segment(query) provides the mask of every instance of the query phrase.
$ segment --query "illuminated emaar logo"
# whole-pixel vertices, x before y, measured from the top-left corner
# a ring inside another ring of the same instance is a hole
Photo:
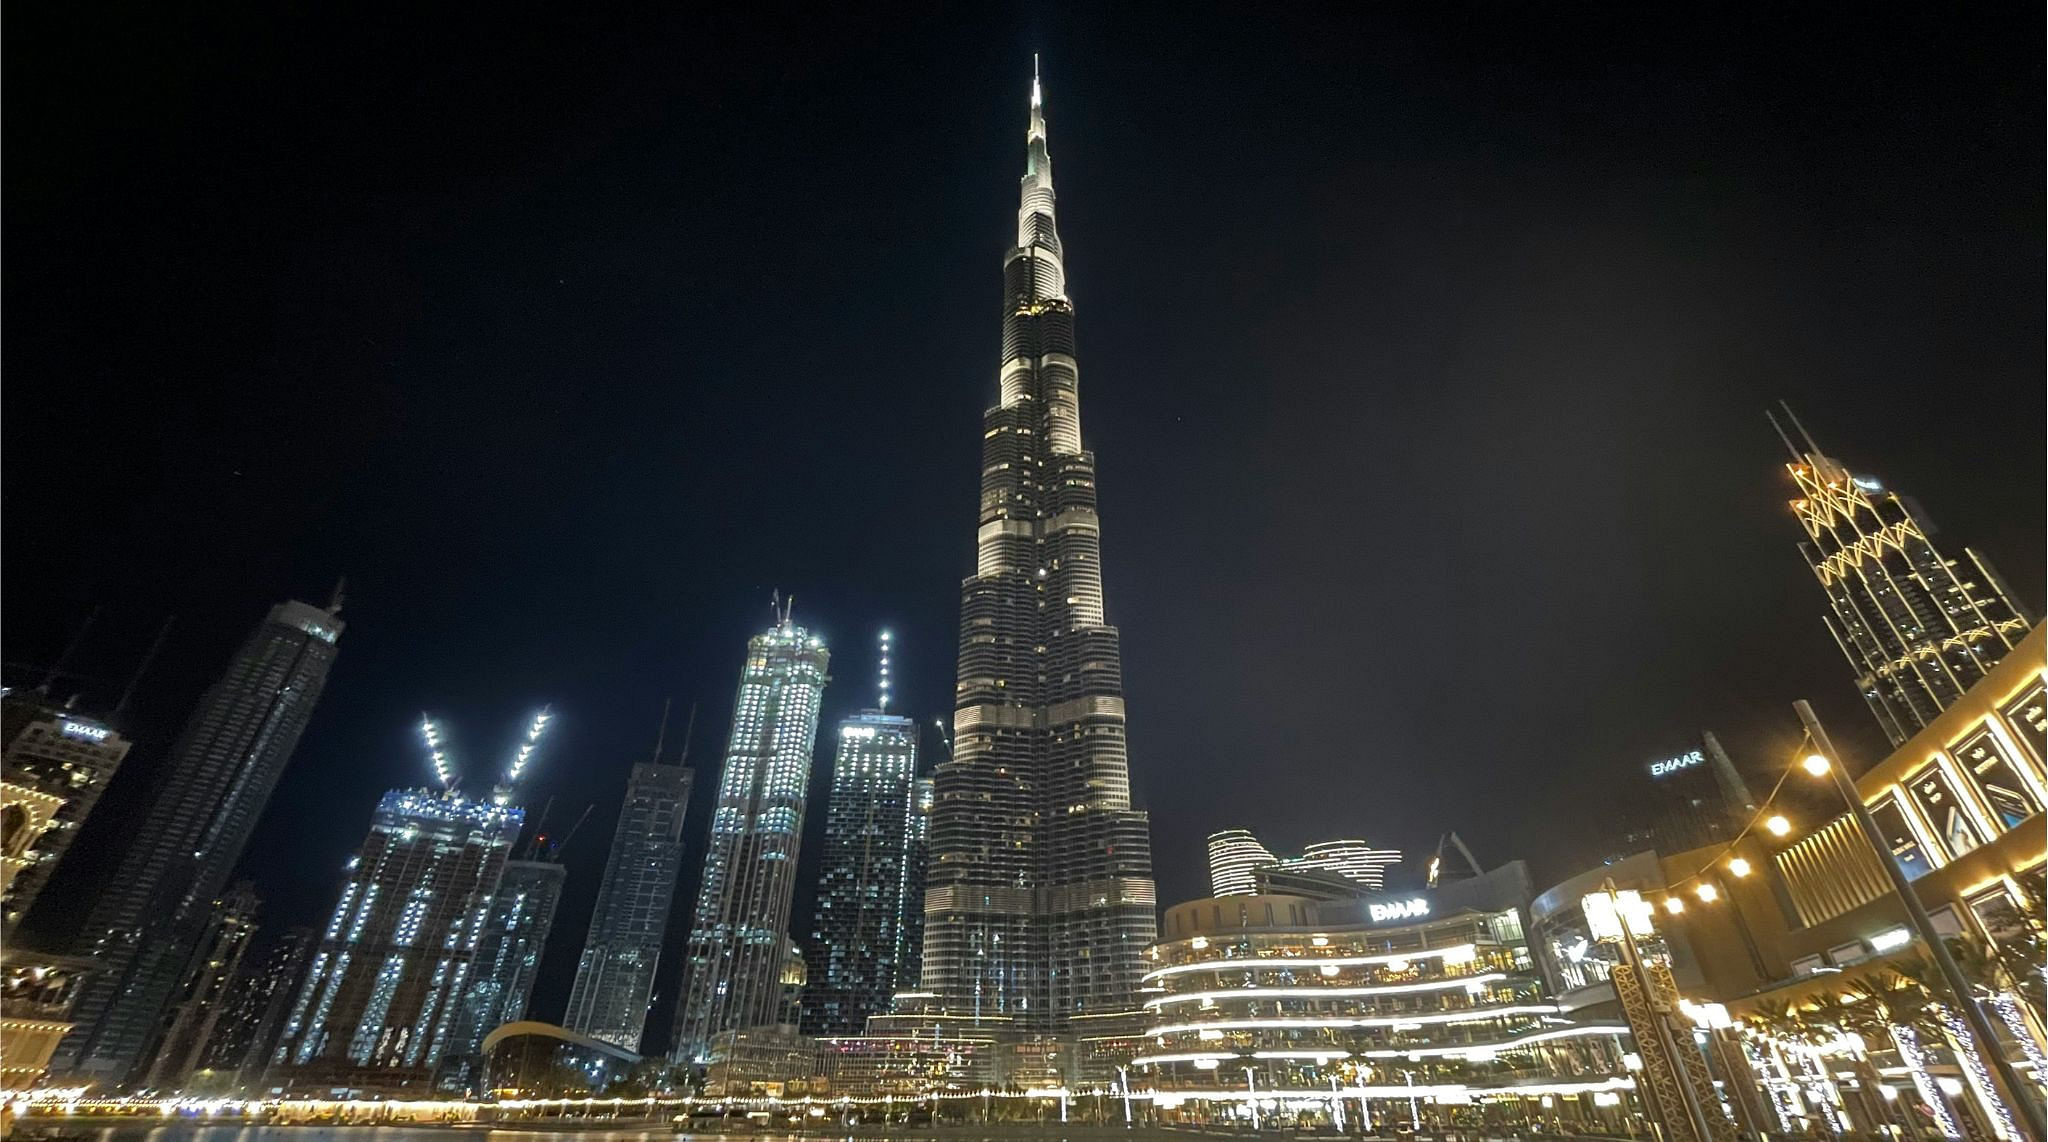
[[[61,723],[61,731],[64,736],[85,739],[97,742],[105,741],[113,732],[108,728],[74,720],[65,719]]]
[[[1704,756],[1702,750],[1695,750],[1683,755],[1655,762],[1649,766],[1652,777],[1661,777],[1682,770],[1698,766],[1704,763]]]
[[[1405,900],[1382,903],[1374,902],[1368,904],[1368,912],[1371,920],[1376,923],[1399,919],[1426,916],[1431,910],[1426,898],[1417,897]]]

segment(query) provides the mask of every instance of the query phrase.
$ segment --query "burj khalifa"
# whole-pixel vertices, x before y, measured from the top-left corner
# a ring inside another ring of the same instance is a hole
[[[1067,293],[1041,87],[1033,75],[1015,246],[1004,257],[999,404],[985,412],[976,572],[963,582],[953,756],[936,769],[921,987],[950,1013],[1052,1031],[1074,1016],[1128,1009],[1135,1003],[1143,952],[1157,933],[1147,814],[1131,806],[1119,632],[1105,620],[1095,456],[1083,446],[1073,305]]]

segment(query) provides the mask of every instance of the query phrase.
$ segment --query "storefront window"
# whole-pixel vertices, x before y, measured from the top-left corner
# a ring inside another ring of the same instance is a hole
[[[2025,936],[2031,930],[2024,912],[2004,886],[2000,885],[1970,898],[1968,902],[1971,911],[1986,936],[1996,943],[2005,943]]]
[[[1969,772],[2002,826],[2008,830],[2035,815],[2039,807],[2027,784],[2023,781],[2004,745],[1987,726],[1966,738],[1955,747],[1955,755],[1962,768]]]
[[[2044,759],[2044,738],[2048,738],[2048,693],[2041,682],[2037,681],[2007,702],[2001,709],[2025,749],[2029,750],[2037,764]]]
[[[1946,775],[1938,766],[1931,765],[1907,780],[1906,785],[1922,815],[1930,824],[1941,845],[1950,857],[1958,857],[1978,847],[1983,841]]]
[[[1907,879],[1916,879],[1931,870],[1930,861],[1908,824],[1900,806],[1892,799],[1888,797],[1870,805],[1870,812]]]

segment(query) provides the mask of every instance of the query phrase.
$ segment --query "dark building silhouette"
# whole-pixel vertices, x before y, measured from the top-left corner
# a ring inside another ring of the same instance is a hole
[[[82,936],[100,969],[82,985],[75,1009],[76,1027],[60,1049],[54,1072],[105,1086],[126,1084],[149,1062],[147,1051],[209,925],[213,902],[220,898],[322,692],[342,629],[339,589],[327,609],[292,600],[275,606],[237,651],[223,677],[205,693],[172,750],[150,810],[135,833],[117,874],[106,883],[87,920]]]

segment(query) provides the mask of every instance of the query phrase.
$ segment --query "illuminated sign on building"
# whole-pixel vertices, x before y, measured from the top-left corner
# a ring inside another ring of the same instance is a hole
[[[97,742],[104,741],[110,736],[112,731],[106,727],[92,725],[88,723],[66,719],[61,722],[61,731],[64,736],[87,739]]]
[[[1425,916],[1430,912],[1429,902],[1424,898],[1419,897],[1384,903],[1375,902],[1368,904],[1368,911],[1371,921],[1377,923],[1391,920]]]
[[[1695,749],[1686,754],[1654,762],[1649,766],[1652,777],[1661,777],[1682,770],[1698,766],[1704,763],[1705,758],[1702,750]]]

